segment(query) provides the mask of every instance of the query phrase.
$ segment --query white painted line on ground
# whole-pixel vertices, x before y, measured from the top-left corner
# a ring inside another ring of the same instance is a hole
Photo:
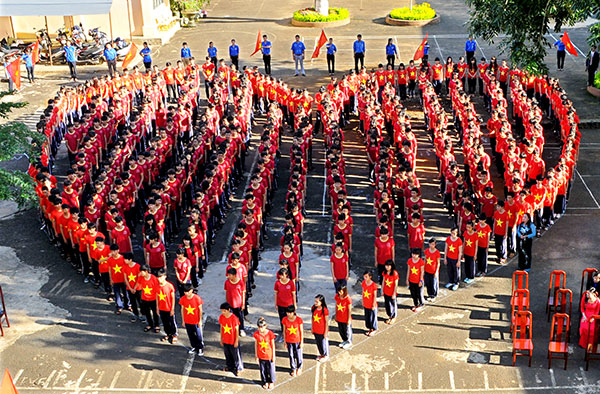
[[[138,389],[142,387],[142,384],[147,373],[147,371],[142,371],[140,378],[138,382],[137,387]]]
[[[596,207],[570,207],[569,205],[568,210],[596,210],[600,209],[600,208]]]
[[[351,383],[351,388],[352,392],[355,392],[356,390],[356,374],[354,373],[352,374]]]
[[[520,390],[533,391],[552,391],[557,392],[554,390],[570,390],[574,391],[578,390],[582,390],[582,392],[587,392],[591,389],[593,393],[593,390],[597,390],[598,385],[568,385],[566,386],[558,386],[554,387],[550,386],[513,387],[507,387],[491,388],[488,390],[481,388],[466,388],[451,390],[454,392],[471,392],[475,393],[480,392],[489,392],[493,393],[498,392],[519,392]],[[417,392],[426,393],[437,393],[451,391],[445,388],[434,388],[432,389],[425,389],[421,390],[409,389],[398,389],[386,390],[387,393],[413,393]],[[347,394],[348,390],[325,390],[320,392],[320,394]],[[361,390],[361,393],[378,394],[382,392],[381,390]]]
[[[152,377],[153,371],[149,371],[147,375],[146,383],[144,385],[144,390],[149,389],[151,385],[152,381]]]
[[[62,291],[71,283],[71,279],[68,279],[70,280],[66,280],[56,291],[55,294],[57,295],[61,294]]]
[[[326,206],[327,183],[327,168],[326,163],[324,163],[323,182],[323,187],[322,206],[322,212],[321,216],[323,217],[325,216]]]
[[[49,385],[57,371],[55,370],[53,370],[45,381],[43,385],[43,388],[47,389]]]
[[[24,371],[24,369],[20,369],[15,375],[13,379],[13,383],[16,385],[18,380]]]
[[[318,362],[316,363],[315,374],[314,393],[314,394],[318,394],[319,384],[320,366],[320,362]]]
[[[53,294],[56,289],[65,282],[66,279],[60,279],[53,288],[48,291],[48,293]]]
[[[448,371],[449,377],[449,379],[451,390],[456,390],[455,384],[453,371]]]
[[[418,372],[418,390],[422,390],[422,386],[423,380],[422,372]]]
[[[440,59],[442,64],[446,64],[444,62],[444,57],[442,53],[441,48],[436,37],[436,35],[433,35],[434,40],[437,47],[440,55]]]
[[[365,391],[369,391],[369,376],[366,372],[363,376],[364,378],[364,389]]]
[[[389,389],[389,374],[387,371],[384,375],[384,388],[387,392]]]
[[[110,387],[112,390],[116,385],[117,381],[121,373],[121,371],[117,371],[114,376],[111,382]]]
[[[76,392],[79,393],[81,384],[84,378],[86,373],[87,373],[87,369],[82,372],[75,385]]]
[[[553,369],[551,367],[549,370],[552,387],[556,387],[556,381]]]
[[[184,393],[186,388],[190,373],[191,373],[192,368],[196,354],[195,352],[191,354],[190,354],[187,359],[183,369],[183,376],[182,376],[180,392]]]
[[[597,207],[600,208],[600,205],[596,199],[585,181],[577,169],[575,171],[579,177],[585,187],[593,200]]]
[[[584,368],[580,366],[579,368],[581,372],[583,384],[587,386],[589,384],[588,381]]]
[[[483,50],[477,41],[476,39],[475,42],[477,47],[481,52],[483,57],[487,59]]]
[[[489,390],[489,380],[487,371],[484,370],[483,373],[484,382],[484,386],[486,390]]]

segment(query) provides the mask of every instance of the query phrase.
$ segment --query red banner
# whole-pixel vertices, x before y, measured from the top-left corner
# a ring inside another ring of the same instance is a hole
[[[7,71],[16,88],[19,89],[21,88],[21,82],[20,65],[21,59],[22,58],[18,57],[9,64],[6,68]]]
[[[424,39],[417,49],[413,57],[413,60],[417,60],[421,59],[424,55],[424,51],[425,43],[427,42],[428,34],[429,33],[427,33]]]
[[[39,41],[37,41],[29,46],[32,50],[31,55],[33,64],[35,64],[40,61],[39,54]]]
[[[578,56],[577,52],[572,43],[566,31],[565,31],[561,40],[565,46],[566,49],[571,55]]]
[[[325,34],[323,29],[322,29],[320,37],[316,45],[313,53],[311,58],[316,58],[319,56],[320,50],[327,42],[328,39],[327,38]]]
[[[133,60],[138,53],[137,48],[137,47],[132,41],[130,49],[128,53],[125,57],[122,64],[122,68],[125,69]]]
[[[261,48],[261,30],[259,29],[257,38],[254,52],[249,56],[252,56],[258,52]]]

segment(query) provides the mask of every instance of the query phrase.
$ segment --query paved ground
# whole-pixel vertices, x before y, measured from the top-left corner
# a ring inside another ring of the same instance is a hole
[[[278,347],[277,392],[324,393],[367,392],[445,392],[468,391],[503,392],[596,392],[600,377],[597,365],[583,372],[582,350],[574,346],[568,370],[547,369],[546,350],[549,325],[545,320],[544,306],[549,272],[558,268],[567,270],[567,283],[578,300],[581,270],[588,266],[598,267],[597,237],[600,190],[596,158],[600,144],[598,129],[585,130],[576,179],[567,215],[534,244],[534,266],[530,280],[534,326],[535,353],[531,369],[521,359],[512,367],[509,327],[510,278],[516,263],[500,266],[492,263],[490,275],[457,292],[442,291],[438,301],[417,315],[402,307],[396,325],[383,327],[375,338],[364,337],[362,316],[355,315],[355,342],[351,352],[336,348],[340,336],[332,330],[332,360],[322,365],[315,363],[316,348],[309,333],[304,374],[291,379],[283,347]],[[247,370],[238,379],[217,370],[223,361],[213,318],[217,302],[206,305],[209,317],[205,326],[207,349],[204,357],[187,355],[185,333],[177,346],[161,344],[156,334],[143,334],[141,325],[131,325],[126,316],[116,316],[101,294],[83,283],[41,235],[35,213],[28,211],[0,223],[0,244],[13,249],[0,248],[0,282],[11,283],[19,301],[10,303],[9,310],[24,310],[31,321],[27,332],[18,324],[9,330],[9,342],[0,347],[0,367],[8,367],[21,393],[198,392],[259,392],[257,364],[250,358],[254,344],[248,339],[242,341]],[[308,86],[312,92],[326,80],[324,59],[317,59],[308,69],[308,78],[292,77],[289,45],[294,34],[303,34],[310,50],[319,30],[289,27],[287,15],[306,4],[296,0],[285,3],[263,0],[248,10],[247,2],[215,0],[211,6],[210,19],[197,29],[181,31],[154,59],[160,63],[177,57],[180,41],[188,41],[195,55],[203,54],[209,37],[223,53],[231,36],[236,38],[242,48],[242,65],[261,61],[248,58],[259,28],[274,40],[274,74],[289,81],[294,86]],[[397,38],[402,59],[408,59],[426,32],[430,32],[431,56],[459,56],[466,36],[461,23],[467,18],[459,0],[431,3],[442,15],[442,22],[424,30],[397,28],[382,24],[388,1],[347,1],[353,20],[350,25],[326,30],[337,40],[339,70],[351,67],[351,43],[356,32],[362,32],[367,42],[367,63],[371,66],[384,59],[383,47],[388,36]],[[354,127],[348,130],[345,146],[349,198],[352,203],[355,228],[353,268],[357,273],[372,265],[374,221],[371,214],[372,191],[366,183],[366,155]],[[323,145],[315,142],[315,167],[308,180],[306,241],[311,257],[303,262],[315,268],[300,296],[308,302],[322,277],[322,290],[330,304],[333,296],[327,268],[319,274],[317,267],[326,258],[331,238],[330,219],[323,204]],[[441,237],[448,233],[449,221],[439,214],[440,201],[434,197],[433,162],[430,146],[422,130],[422,116],[416,103],[410,103],[419,140],[418,175],[424,187],[427,234]],[[598,102],[586,95],[582,56],[567,59],[568,68],[560,76],[583,119],[597,119]],[[270,238],[262,263],[265,277],[281,230],[284,191],[279,189],[274,200],[276,209],[269,221]],[[33,112],[63,80],[50,73],[42,85],[25,89],[22,94],[32,105],[20,116]],[[221,260],[231,228],[237,221],[236,209],[219,235],[209,271],[222,272]],[[285,138],[279,176],[281,185],[287,184],[289,138]],[[547,135],[546,158],[551,162],[560,153],[557,139]],[[408,257],[403,233],[396,236],[398,262],[403,263]],[[568,31],[576,45],[584,51],[585,27]],[[251,299],[251,322],[267,308],[257,298]],[[489,57],[497,51],[491,46],[479,42],[482,53]],[[35,283],[21,282],[23,272],[33,278]],[[212,301],[208,285],[199,292]],[[409,302],[406,289],[400,294],[403,305]],[[577,324],[573,324],[573,339],[577,338]],[[25,263],[23,270],[8,271]],[[42,298],[35,297],[39,287]],[[94,67],[85,70],[91,76]]]

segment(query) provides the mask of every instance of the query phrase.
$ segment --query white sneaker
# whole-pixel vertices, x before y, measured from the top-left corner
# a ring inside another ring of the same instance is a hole
[[[240,330],[240,336],[242,337],[246,337],[247,335],[245,331],[244,330]]]
[[[347,350],[351,348],[352,346],[353,345],[349,342],[345,342],[345,344],[341,347],[346,350]]]
[[[341,348],[345,348],[344,347],[347,343],[347,341],[344,341],[340,343],[337,345]]]

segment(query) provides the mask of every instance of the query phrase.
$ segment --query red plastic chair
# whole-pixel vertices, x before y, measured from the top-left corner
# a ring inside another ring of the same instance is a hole
[[[532,315],[530,311],[520,311],[516,313],[512,330],[513,344],[513,349],[512,353],[513,357],[513,366],[515,365],[517,356],[528,356],[529,360],[528,364],[531,368],[531,362],[533,349],[532,334]]]
[[[554,310],[557,293],[559,289],[566,287],[566,272],[558,270],[553,270],[550,276],[546,306],[546,312],[548,316],[548,321],[550,321],[550,316],[552,311]]]
[[[530,299],[529,294],[529,290],[525,289],[514,290],[511,302],[511,326],[514,326],[515,322],[516,315],[518,312],[527,311],[529,310],[529,305]]]
[[[4,297],[3,294],[2,288],[0,285],[0,298],[2,306],[2,310],[0,312],[0,330],[1,336],[4,336],[3,323],[5,321],[8,328],[10,327],[10,324],[8,319],[6,310]]]
[[[550,370],[552,363],[552,359],[564,359],[564,369],[567,370],[568,356],[568,345],[570,334],[569,335],[570,319],[566,313],[555,313],[552,318],[552,322],[549,346],[548,347],[548,367]]]
[[[572,308],[573,294],[570,289],[558,289],[556,296],[555,310],[554,311],[556,314],[561,313],[567,314],[570,318],[572,314]],[[568,332],[569,337],[568,339],[570,342],[570,326]],[[565,320],[565,324],[570,323],[570,319],[566,321]]]
[[[599,347],[600,333],[600,315],[595,315],[591,317],[594,319],[593,328],[594,332],[593,339],[591,343],[587,345],[584,359],[585,359],[586,363],[585,370],[587,371],[589,367],[589,362],[592,360],[600,360],[600,351]]]
[[[514,292],[515,290],[524,289],[528,289],[529,283],[529,276],[528,272],[522,270],[518,270],[513,273],[512,278],[512,291]]]

